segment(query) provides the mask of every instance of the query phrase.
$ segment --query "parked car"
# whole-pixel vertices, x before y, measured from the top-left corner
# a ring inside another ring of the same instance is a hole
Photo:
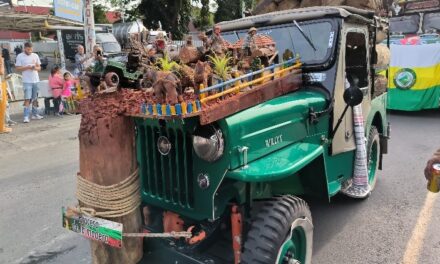
[[[44,71],[47,67],[49,63],[48,58],[48,57],[41,52],[35,52],[39,57],[41,62],[41,66]]]

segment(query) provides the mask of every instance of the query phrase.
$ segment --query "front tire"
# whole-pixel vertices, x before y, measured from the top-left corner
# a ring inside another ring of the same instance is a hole
[[[252,219],[250,229],[247,235],[247,239],[244,244],[244,248],[241,260],[242,264],[311,264],[313,236],[313,226],[310,210],[305,201],[296,197],[288,195],[283,195],[264,202],[260,210]]]

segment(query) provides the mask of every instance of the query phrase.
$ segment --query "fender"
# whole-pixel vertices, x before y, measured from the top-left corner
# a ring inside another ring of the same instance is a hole
[[[318,157],[323,154],[324,150],[323,146],[317,144],[298,142],[261,158],[250,163],[245,167],[238,168],[227,172],[226,177],[240,181],[247,182],[265,182],[281,180],[296,173]]]
[[[369,131],[372,125],[375,125],[379,131],[380,134],[385,137],[389,137],[387,129],[386,129],[388,124],[387,119],[386,113],[387,93],[385,93],[375,98],[371,101],[371,109],[366,121],[365,125],[366,125],[365,129],[366,133]]]

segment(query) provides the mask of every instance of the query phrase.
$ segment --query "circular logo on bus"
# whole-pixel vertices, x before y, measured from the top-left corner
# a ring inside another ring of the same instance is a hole
[[[401,69],[395,74],[394,79],[394,83],[396,87],[402,89],[406,90],[409,89],[415,84],[416,80],[416,74],[414,70],[408,68],[405,68]]]

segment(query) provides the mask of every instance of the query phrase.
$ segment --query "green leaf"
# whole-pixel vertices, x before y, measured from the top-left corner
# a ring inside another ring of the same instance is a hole
[[[226,80],[231,69],[231,66],[230,68],[229,63],[231,59],[232,58],[227,55],[223,56],[219,56],[216,55],[212,56],[208,56],[211,62],[214,66],[213,70],[216,75],[217,75],[224,80]]]

